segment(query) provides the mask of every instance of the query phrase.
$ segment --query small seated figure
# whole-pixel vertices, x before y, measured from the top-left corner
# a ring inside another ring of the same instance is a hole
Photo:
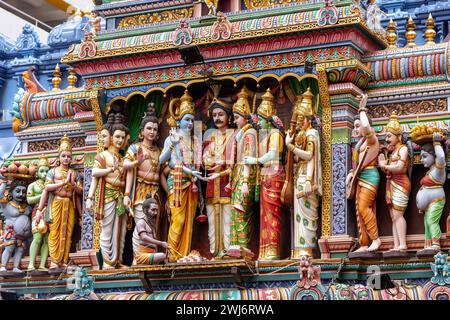
[[[144,218],[137,221],[136,228],[139,238],[139,245],[135,254],[136,265],[151,265],[163,262],[166,257],[166,253],[157,252],[157,246],[160,246],[166,249],[169,249],[169,243],[155,239],[156,225],[156,221],[159,211],[159,207],[158,203],[154,198],[147,196],[147,199],[143,203]]]

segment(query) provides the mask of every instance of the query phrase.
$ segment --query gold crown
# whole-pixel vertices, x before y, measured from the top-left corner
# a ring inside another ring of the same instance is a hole
[[[304,116],[311,116],[314,114],[313,109],[313,95],[309,86],[306,91],[300,96],[298,97],[296,107],[294,108],[298,108],[298,114]]]
[[[185,90],[184,94],[183,95],[180,99],[181,102],[179,108],[178,116],[178,120],[181,120],[183,116],[187,114],[191,114],[194,115],[194,106],[193,99],[189,94],[188,90]]]
[[[181,120],[184,115],[189,114],[194,115],[195,112],[194,107],[193,98],[189,94],[187,88],[181,98],[174,98],[170,101],[169,108],[169,112],[170,116],[167,120],[170,127],[176,127],[177,125],[176,121]],[[175,106],[175,111],[174,109]]]
[[[248,115],[251,113],[250,109],[250,105],[248,101],[248,97],[249,97],[247,89],[244,85],[241,90],[238,94],[238,98],[236,102],[234,103],[233,108],[233,112],[239,114],[243,116]]]
[[[398,117],[395,111],[394,111],[391,116],[390,115],[389,121],[386,126],[386,131],[396,135],[400,135],[403,131],[402,127],[399,121],[398,122]]]
[[[266,92],[262,97],[262,101],[257,110],[257,114],[265,118],[269,118],[275,115],[276,115],[276,113],[274,105],[274,98],[271,92],[269,87]]]
[[[58,153],[60,153],[64,151],[68,151],[72,152],[72,146],[70,138],[66,135],[68,134],[63,134],[65,135],[61,138],[60,143],[58,150]]]
[[[445,135],[445,131],[443,129],[432,126],[429,126],[425,124],[417,124],[411,131],[410,136],[412,141],[418,144],[423,144],[434,141],[433,140],[433,135],[434,133],[438,133],[442,135]]]
[[[49,166],[48,159],[45,155],[42,154],[39,159],[38,162],[38,166],[37,164],[38,168],[39,168],[43,166],[49,167],[47,166]]]

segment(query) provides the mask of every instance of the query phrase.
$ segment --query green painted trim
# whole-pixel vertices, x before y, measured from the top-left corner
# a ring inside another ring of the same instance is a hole
[[[335,95],[331,96],[331,100],[332,106],[333,106],[346,105],[344,104],[350,105],[355,108],[358,109],[359,107],[359,103],[352,94],[343,94],[339,95]]]
[[[351,141],[351,130],[348,128],[334,128],[336,129],[332,129],[332,144],[339,144],[350,143]]]
[[[48,125],[52,124],[56,124],[68,122],[73,122],[73,116],[69,116],[71,117],[58,118],[52,119],[40,120],[34,121],[30,123],[30,127],[37,126]]]
[[[445,75],[440,75],[438,76],[432,76],[425,78],[411,78],[407,79],[393,80],[371,83],[368,84],[368,89],[386,88],[389,87],[403,86],[419,84],[438,82],[447,81],[447,76]]]

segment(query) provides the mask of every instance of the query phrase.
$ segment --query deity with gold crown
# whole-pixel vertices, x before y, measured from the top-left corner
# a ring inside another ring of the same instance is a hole
[[[378,161],[380,167],[386,174],[386,200],[389,210],[392,223],[392,229],[394,241],[394,247],[389,251],[394,252],[406,252],[407,248],[406,237],[407,228],[406,221],[404,217],[404,213],[408,205],[409,197],[411,189],[411,184],[409,174],[409,169],[412,159],[407,145],[402,143],[402,137],[403,129],[399,121],[395,111],[390,117],[386,127],[386,132],[387,154],[380,153]]]
[[[42,154],[38,160],[37,171],[37,180],[30,184],[27,189],[27,203],[35,206],[32,212],[32,226],[33,240],[30,246],[30,259],[28,269],[28,271],[35,271],[35,261],[40,248],[40,265],[38,269],[40,271],[47,271],[46,264],[49,252],[48,245],[48,226],[45,219],[41,219],[38,224],[36,221],[36,215],[39,203],[45,188],[45,183],[49,167],[48,158]]]
[[[317,129],[312,126],[312,117],[314,116],[313,103],[313,94],[309,86],[305,92],[297,97],[297,102],[293,111],[297,113],[297,131],[295,136],[287,135],[285,140],[287,148],[294,154],[294,217],[293,240],[291,254],[291,259],[300,259],[303,252],[307,252],[312,257],[313,251],[317,246],[318,237],[317,232],[318,226],[320,197],[322,193],[321,150],[320,135]]]
[[[259,157],[245,156],[244,163],[249,165],[253,164],[262,165],[261,177],[260,214],[260,237],[259,260],[278,260],[280,256],[281,218],[282,210],[281,193],[285,178],[285,173],[282,158],[284,144],[283,129],[280,119],[276,116],[276,112],[274,98],[269,87],[262,97],[262,101],[257,109],[257,113],[260,125],[259,136]]]
[[[81,198],[83,191],[81,178],[76,171],[70,168],[72,157],[72,144],[70,138],[65,134],[61,140],[58,150],[58,166],[53,168],[48,171],[46,180],[45,189],[40,201],[36,221],[39,226],[40,219],[45,219],[49,226],[49,234],[48,239],[49,251],[51,262],[50,269],[66,268],[68,262],[77,210],[81,219]],[[45,212],[42,210],[47,206]]]
[[[169,262],[173,262],[189,254],[194,220],[198,201],[198,194],[197,179],[203,179],[200,170],[199,172],[202,161],[202,147],[200,141],[193,135],[194,123],[194,102],[187,89],[184,93],[181,98],[175,98],[170,102],[169,107],[170,118],[168,122],[172,128],[169,135],[164,142],[164,146],[159,159],[161,165],[168,164],[170,168],[170,173],[167,179],[168,191],[168,199],[171,212],[171,223],[169,228],[168,241],[170,248]]]
[[[257,132],[248,121],[250,116],[249,92],[245,86],[238,92],[238,98],[234,104],[232,109],[234,116],[234,121],[237,127],[237,131],[233,140],[233,167],[231,177],[231,213],[230,248],[249,249],[251,219],[253,214],[255,201],[259,196],[256,192],[257,164],[244,164],[244,157],[257,157],[257,147],[258,141]]]

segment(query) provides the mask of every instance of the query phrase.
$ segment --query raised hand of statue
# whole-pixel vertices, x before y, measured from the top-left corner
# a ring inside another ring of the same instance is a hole
[[[169,138],[170,136],[170,140],[172,144],[173,145],[177,145],[180,141],[180,137],[178,133],[175,128],[172,128],[170,131]]]
[[[242,194],[242,195],[244,198],[248,197],[249,193],[248,183],[247,185],[247,183],[243,183],[242,186],[242,190],[241,188]]]
[[[368,99],[368,95],[366,93],[362,93],[361,95],[357,97],[357,101],[358,99],[360,102],[359,112],[365,112],[367,111],[366,106]]]
[[[208,181],[213,180],[214,180],[220,177],[220,173],[213,173],[209,175],[206,180]]]
[[[286,135],[285,140],[286,146],[289,146],[292,142],[294,138],[293,135],[291,138],[289,131]]]
[[[444,138],[440,133],[436,132],[434,133],[433,134],[433,141],[436,142],[441,142],[445,139]]]
[[[250,165],[255,164],[257,164],[258,160],[257,158],[248,156],[246,156],[243,158],[244,164]]]
[[[139,147],[137,151],[137,164],[140,165],[145,161],[145,156],[143,151],[141,147]]]

